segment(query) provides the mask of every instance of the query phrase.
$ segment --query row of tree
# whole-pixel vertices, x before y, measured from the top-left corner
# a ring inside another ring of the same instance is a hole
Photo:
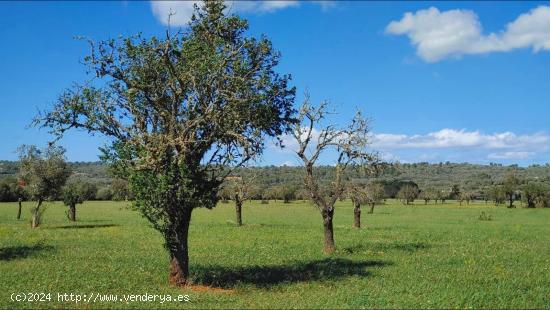
[[[87,181],[74,176],[74,174],[68,178],[67,183],[72,184],[78,187],[86,188],[87,196],[87,200],[119,201],[126,200],[132,200],[133,198],[132,192],[129,190],[127,181],[119,179],[114,179],[109,185],[99,185],[93,182]],[[21,179],[17,177],[12,176],[4,178],[0,182],[0,202],[16,202],[20,200],[25,201],[31,200],[31,196],[27,189],[21,184]],[[55,196],[51,197],[51,200],[63,200],[63,190]]]
[[[514,173],[510,173],[501,180],[493,184],[484,186],[477,189],[469,189],[461,190],[458,185],[454,185],[449,189],[436,189],[431,187],[423,190],[419,189],[417,185],[404,185],[398,192],[396,196],[406,204],[410,204],[416,199],[422,199],[426,205],[431,201],[444,203],[449,199],[457,200],[461,205],[464,203],[468,204],[474,200],[479,200],[487,202],[492,201],[496,205],[504,204],[506,201],[508,208],[514,208],[514,201],[520,201],[526,208],[544,208],[550,206],[550,183],[536,179],[532,180],[526,180],[518,178]]]

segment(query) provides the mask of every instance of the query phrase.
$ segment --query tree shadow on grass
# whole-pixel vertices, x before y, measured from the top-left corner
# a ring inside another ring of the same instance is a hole
[[[378,243],[363,245],[364,244],[344,248],[343,251],[347,253],[351,254],[359,252],[374,251],[378,252],[383,251],[383,252],[392,251],[400,251],[412,253],[418,251],[428,249],[432,247],[430,244],[423,242],[413,242],[397,243]]]
[[[54,250],[54,247],[49,245],[45,245],[41,242],[40,242],[32,246],[18,246],[6,247],[0,248],[0,261],[8,261],[12,260],[25,258],[36,254],[40,252],[49,251]]]
[[[264,266],[256,266],[235,268],[216,266],[203,266],[194,269],[194,282],[198,284],[226,288],[231,288],[238,284],[251,284],[261,288],[267,288],[284,283],[290,283],[316,281],[329,281],[352,276],[368,277],[372,274],[366,269],[369,267],[380,267],[391,265],[391,262],[376,260],[371,260],[358,262],[339,258],[328,258],[311,262],[298,262],[286,265]]]
[[[86,225],[70,225],[60,226],[48,227],[51,229],[82,229],[99,228],[116,227],[121,225],[113,224],[88,224]]]

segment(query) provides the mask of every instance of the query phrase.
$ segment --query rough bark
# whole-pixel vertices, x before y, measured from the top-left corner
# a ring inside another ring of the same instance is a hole
[[[354,211],[354,223],[353,227],[356,228],[361,228],[361,213],[360,204],[356,203],[355,202]]]
[[[68,216],[70,221],[76,221],[76,208],[75,204],[71,204],[69,207],[69,211]]]
[[[21,218],[22,206],[22,200],[20,197],[18,200],[18,208],[17,219],[19,220]]]
[[[324,252],[327,254],[331,254],[335,252],[335,244],[333,234],[333,219],[334,209],[331,208],[329,209],[324,208],[322,212],[323,221],[324,227]]]
[[[189,284],[189,267],[188,244],[188,234],[192,209],[184,210],[177,220],[177,221],[170,230],[171,235],[167,241],[170,254],[170,263],[169,284],[177,286],[184,286]]]
[[[236,203],[235,207],[236,209],[236,220],[237,226],[242,226],[242,204],[240,203]]]
[[[31,228],[35,228],[39,226],[40,222],[39,214],[39,210],[42,203],[42,200],[39,199],[37,205],[33,211],[31,221]]]

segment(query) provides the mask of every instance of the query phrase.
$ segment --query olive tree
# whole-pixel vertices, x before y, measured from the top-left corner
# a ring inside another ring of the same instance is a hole
[[[76,221],[76,205],[81,204],[85,201],[91,199],[95,197],[96,189],[92,184],[81,181],[72,181],[65,185],[62,190],[63,196],[63,202],[69,209],[67,213],[67,216],[70,221]]]
[[[438,198],[436,192],[436,190],[432,188],[427,188],[419,193],[419,198],[425,201],[426,206],[432,199],[436,201],[434,202],[437,203]]]
[[[340,128],[333,124],[323,125],[329,114],[327,110],[328,102],[324,102],[317,106],[310,104],[309,94],[306,94],[305,99],[299,110],[298,121],[295,125],[292,134],[298,146],[296,153],[303,163],[305,187],[308,191],[311,200],[321,213],[324,230],[324,252],[328,254],[335,252],[335,246],[333,230],[333,223],[335,204],[345,191],[344,180],[346,171],[352,167],[360,167],[375,163],[377,156],[367,149],[370,142],[370,128],[366,119],[358,111],[346,127]],[[337,158],[334,167],[334,177],[331,183],[323,189],[315,172],[320,156],[333,151]]]
[[[367,186],[366,190],[367,192],[367,199],[368,203],[370,206],[369,211],[366,213],[370,214],[374,214],[374,209],[376,204],[380,204],[383,199],[385,199],[386,195],[385,192],[384,187],[381,183],[377,182],[370,182]]]
[[[530,181],[522,186],[522,198],[526,203],[526,207],[528,208],[541,207],[545,207],[547,199],[550,192],[550,187],[545,183],[538,181]]]
[[[384,187],[381,183],[377,182],[369,182],[368,184],[356,183],[351,183],[348,187],[348,194],[354,206],[354,221],[353,228],[361,228],[361,205],[367,204],[370,208],[369,209],[368,214],[373,214],[375,205],[379,203],[384,199],[385,195]]]
[[[504,203],[506,197],[503,186],[501,185],[492,185],[488,190],[488,197],[493,200],[494,204],[496,205]]]
[[[445,204],[445,202],[447,199],[449,195],[448,195],[447,191],[443,190],[436,190],[435,197],[436,204],[438,200],[441,201],[442,204]]]
[[[509,202],[508,208],[512,208],[514,207],[513,203],[516,197],[516,194],[519,189],[520,184],[520,180],[512,173],[508,173],[504,178],[502,184],[502,188],[504,192],[506,198]]]
[[[469,205],[473,197],[473,193],[466,191],[464,191],[460,193],[458,198],[459,204],[460,205],[462,205],[462,202],[466,201],[466,204]]]
[[[367,190],[365,184],[357,183],[352,183],[348,185],[347,193],[351,200],[354,207],[353,211],[354,213],[354,217],[353,228],[361,228],[361,205],[369,202]]]
[[[414,201],[418,196],[418,188],[414,186],[410,185],[404,185],[399,191],[397,195],[398,198],[400,199],[407,205],[414,202]]]
[[[65,151],[62,147],[51,145],[41,150],[34,146],[23,145],[18,149],[20,161],[20,166],[19,170],[20,178],[26,185],[26,190],[30,198],[37,201],[36,207],[32,208],[31,227],[35,228],[40,225],[42,216],[44,209],[42,208],[43,202],[49,199],[55,199],[59,194],[68,177],[70,176],[71,171],[65,160]]]
[[[189,283],[188,232],[193,209],[200,207],[213,208],[218,200],[217,192],[224,179],[238,167],[261,154],[264,149],[266,137],[277,137],[290,129],[294,114],[293,104],[295,90],[289,86],[290,77],[275,72],[280,56],[266,37],[256,39],[245,35],[249,23],[233,15],[226,15],[224,2],[220,0],[197,5],[187,30],[174,33],[168,29],[164,37],[144,38],[140,35],[96,43],[90,40],[91,53],[83,60],[89,71],[93,73],[93,80],[75,86],[62,93],[52,110],[39,115],[35,122],[49,128],[60,137],[71,127],[107,136],[112,143],[103,148],[102,159],[108,163],[115,175],[128,181],[130,190],[134,196],[133,206],[163,235],[170,258],[169,282],[180,287]]]
[[[254,177],[232,176],[227,178],[224,187],[232,200],[234,200],[235,204],[236,218],[236,222],[237,226],[242,226],[242,207],[243,203],[251,198],[253,191]]]

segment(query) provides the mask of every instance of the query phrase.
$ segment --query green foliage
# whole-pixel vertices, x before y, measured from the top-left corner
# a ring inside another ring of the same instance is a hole
[[[129,188],[128,182],[126,180],[118,179],[114,179],[111,185],[112,196],[112,200],[118,201],[127,200],[131,200],[134,198]]]
[[[370,203],[376,203],[374,204],[380,203],[383,199],[387,198],[386,193],[384,187],[381,183],[375,182],[370,182],[366,187],[366,191],[368,199]]]
[[[526,203],[526,207],[530,208],[537,207],[546,207],[550,198],[550,187],[548,184],[538,181],[531,181],[521,186],[521,194],[522,200]]]
[[[382,179],[374,181],[374,183],[377,183],[382,185],[384,190],[384,196],[388,198],[398,198],[398,194],[401,189],[406,186],[410,186],[414,187],[418,189],[418,185],[414,182],[409,180],[405,180],[395,179],[391,178],[393,179]]]
[[[513,207],[513,201],[515,200],[519,190],[520,182],[519,178],[517,177],[516,176],[514,172],[511,172],[506,175],[502,181],[502,190],[503,190],[506,197],[509,202],[509,208]]]
[[[284,186],[282,190],[282,198],[284,203],[290,203],[291,201],[295,200],[296,196],[296,188],[289,186]]]
[[[443,197],[449,199],[448,194],[453,184],[458,184],[479,200],[495,201],[495,195],[491,193],[509,171],[509,167],[498,165],[450,164],[408,164],[394,165],[392,169],[385,170],[375,181],[384,184],[386,198],[394,198],[402,185],[410,182],[405,180],[414,180],[414,183],[424,190],[433,188],[437,193],[438,201]],[[310,199],[303,188],[303,174],[299,167],[281,166],[283,167],[267,166],[263,167],[248,167],[235,170],[235,174],[242,175],[246,177],[254,175],[257,189],[252,199],[259,199],[263,197],[271,199],[278,194],[277,200],[282,200],[280,187],[285,185],[296,189],[296,200]],[[99,188],[110,187],[114,179],[107,172],[106,165],[99,162],[76,162],[68,164],[78,178],[95,185]],[[550,165],[536,165],[523,168],[516,168],[516,176],[525,183],[534,181],[550,185]],[[0,161],[0,185],[5,179],[9,183],[15,185],[16,181],[15,176],[18,170],[18,162]],[[329,183],[333,175],[333,167],[325,166],[317,169],[316,174],[322,184]],[[355,170],[350,170],[346,175],[355,182],[367,183],[370,181]],[[517,189],[522,190],[522,184]],[[501,204],[506,198],[502,198]]]
[[[487,214],[483,211],[482,211],[478,218],[479,220],[484,221],[490,221],[492,220],[492,216],[489,214]]]
[[[494,185],[490,187],[488,191],[488,195],[490,198],[496,204],[494,205],[502,204],[506,198],[505,192],[503,186],[501,185]]]
[[[62,147],[58,147],[50,144],[47,148],[41,150],[34,146],[28,146],[24,145],[19,148],[20,163],[19,176],[26,184],[25,190],[29,193],[31,199],[42,201],[58,197],[64,184],[72,172],[65,161],[64,155],[65,151]]]
[[[98,189],[95,199],[98,200],[103,200],[105,201],[112,200],[113,196],[113,193],[110,187],[104,187]]]
[[[430,187],[424,190],[421,190],[418,196],[418,198],[419,198],[425,201],[425,204],[432,200],[439,200],[438,193],[436,189]]]
[[[0,202],[18,201],[19,198],[24,200],[28,198],[27,192],[21,187],[16,178],[12,176],[8,176],[1,180],[0,181]]]
[[[404,203],[409,204],[413,202],[417,198],[419,193],[417,187],[410,185],[406,185],[401,188],[397,194],[397,198],[401,199]]]
[[[87,200],[94,199],[97,191],[94,185],[89,183],[76,180],[78,181],[71,181],[66,184],[62,189],[63,195],[63,201],[66,206],[73,206],[77,204],[80,204]]]

